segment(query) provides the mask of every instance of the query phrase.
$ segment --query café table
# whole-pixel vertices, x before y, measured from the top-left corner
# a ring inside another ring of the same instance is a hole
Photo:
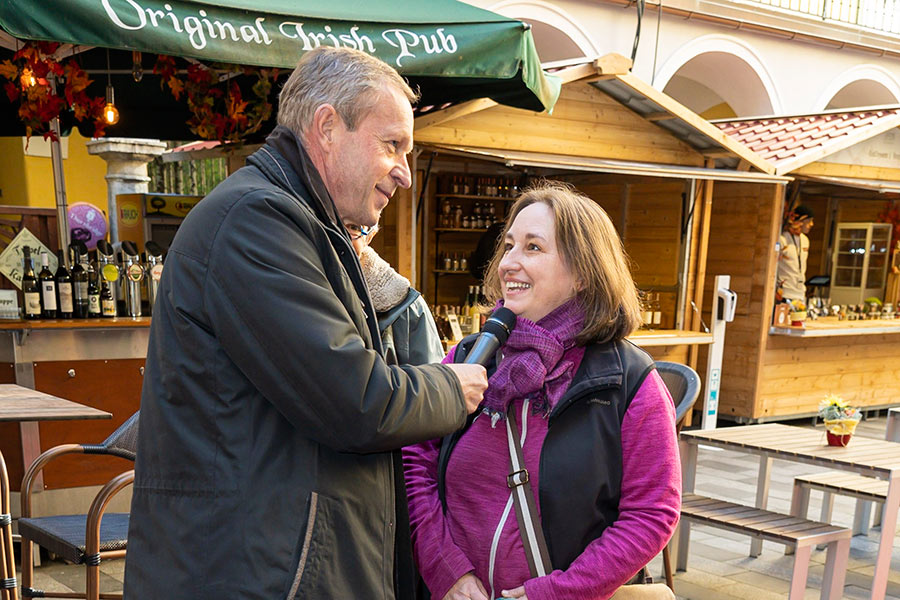
[[[708,430],[682,431],[680,435],[684,493],[694,493],[699,445],[711,446],[760,456],[760,464],[755,502],[757,508],[766,508],[771,470],[774,459],[805,463],[829,469],[847,471],[890,481],[882,521],[882,532],[877,553],[871,595],[871,600],[884,600],[886,592],[894,537],[900,505],[900,452],[896,443],[883,440],[855,436],[846,447],[827,446],[823,431],[778,423],[769,423]],[[690,523],[685,520],[681,523],[678,541],[676,567],[682,571],[686,565],[689,545]],[[754,539],[751,543],[751,556],[759,556],[763,540]]]
[[[38,421],[88,419],[108,419],[112,417],[110,413],[15,384],[0,384],[0,422],[19,422],[24,427],[36,427]],[[0,452],[0,600],[15,600],[17,596],[13,547],[8,475],[4,459]],[[26,436],[23,430],[23,438],[35,439],[34,435]]]

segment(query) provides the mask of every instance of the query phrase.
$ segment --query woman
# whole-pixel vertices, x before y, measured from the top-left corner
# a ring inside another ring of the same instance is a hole
[[[366,230],[353,223],[343,223],[359,258],[361,267],[377,316],[386,361],[390,364],[410,364],[415,365],[439,362],[444,358],[443,346],[434,320],[427,305],[419,292],[411,287],[410,281],[398,273],[369,246],[379,228],[378,224]]]
[[[518,320],[491,373],[482,409],[465,429],[449,437],[403,449],[415,557],[433,600],[492,600],[499,596],[532,600],[608,599],[664,547],[679,520],[681,479],[672,401],[649,356],[625,339],[640,323],[639,302],[620,239],[605,212],[590,199],[561,184],[545,184],[524,193],[513,206],[503,238],[485,279],[487,297],[514,311]],[[547,543],[552,571],[538,578],[530,575],[507,480],[511,461],[504,419],[509,408],[521,435],[524,459]],[[446,359],[455,361],[472,343],[464,339]]]

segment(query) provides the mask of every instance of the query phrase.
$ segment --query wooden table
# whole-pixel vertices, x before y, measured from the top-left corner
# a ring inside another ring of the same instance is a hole
[[[110,413],[60,398],[15,384],[0,384],[0,421],[31,422],[50,420],[107,419],[113,417]],[[0,589],[0,597],[16,599],[17,595],[15,587],[15,570],[12,541],[11,514],[9,496],[9,485],[5,463],[0,452],[0,579],[13,586]]]
[[[679,435],[683,470],[683,492],[694,492],[698,450],[700,444],[760,455],[760,466],[755,507],[766,508],[770,476],[773,458],[810,464],[830,469],[847,471],[890,481],[882,524],[882,533],[877,554],[871,596],[871,600],[881,600],[885,598],[900,500],[900,452],[895,442],[855,436],[847,447],[832,447],[826,445],[823,431],[775,423],[733,427],[711,430],[684,431]],[[685,568],[689,544],[690,524],[685,520],[680,526],[677,555],[677,568]],[[758,556],[761,550],[762,540],[753,540],[751,544],[751,556]]]

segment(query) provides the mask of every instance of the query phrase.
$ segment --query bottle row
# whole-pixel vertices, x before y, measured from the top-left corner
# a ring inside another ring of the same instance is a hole
[[[50,268],[50,256],[45,252],[40,253],[41,270],[36,275],[34,260],[30,247],[22,247],[23,261],[22,291],[24,319],[74,319],[126,316],[139,317],[142,313],[141,304],[142,296],[146,295],[152,307],[162,270],[162,250],[148,241],[148,253],[139,253],[134,242],[123,242],[121,251],[115,252],[108,242],[101,240],[96,250],[89,252],[82,242],[74,242],[68,247],[69,270],[62,250],[57,251],[57,267],[54,273]]]
[[[438,257],[437,270],[457,272],[466,272],[469,270],[468,265],[468,253],[462,252],[441,252]]]
[[[485,303],[482,286],[469,285],[463,305],[442,305],[432,307],[432,312],[443,342],[446,344],[458,342],[464,336],[480,331],[488,315],[481,310]]]
[[[503,177],[471,176],[458,174],[443,178],[439,193],[449,194],[472,195],[515,198],[518,194],[520,189],[519,178]]]
[[[471,229],[483,229],[502,219],[498,218],[498,214],[492,202],[480,203],[476,202],[469,213],[465,213],[460,203],[452,206],[448,198],[443,200],[438,218],[437,226],[442,228]]]
[[[642,329],[660,329],[662,322],[662,312],[659,298],[660,294],[641,291],[639,293],[641,304]]]

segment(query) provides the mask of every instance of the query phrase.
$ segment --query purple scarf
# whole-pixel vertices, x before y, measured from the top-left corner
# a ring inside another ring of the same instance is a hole
[[[578,300],[574,298],[555,309],[536,323],[521,316],[517,317],[516,325],[502,351],[503,357],[496,370],[489,379],[489,386],[484,394],[482,408],[492,416],[506,414],[509,403],[516,399],[524,398],[532,402],[532,413],[548,415],[552,407],[559,401],[571,382],[584,353],[584,347],[575,347],[575,339],[583,325],[583,312],[578,306]]]

